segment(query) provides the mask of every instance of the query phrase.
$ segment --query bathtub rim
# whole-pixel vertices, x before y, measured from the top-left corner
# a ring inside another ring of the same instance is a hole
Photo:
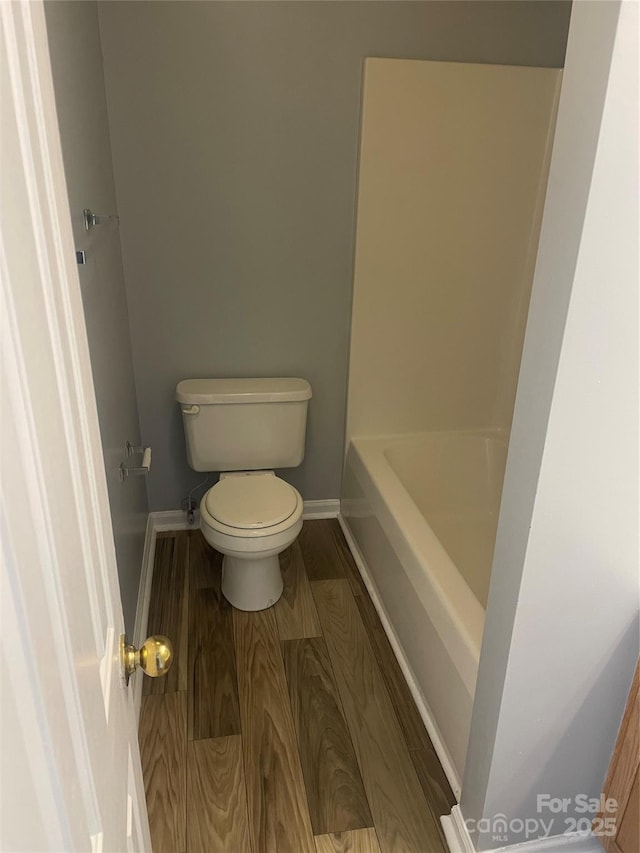
[[[485,611],[455,564],[451,559],[392,467],[384,452],[390,444],[410,443],[428,436],[471,436],[505,442],[509,439],[504,430],[485,428],[464,430],[444,430],[374,436],[357,436],[350,439],[344,465],[351,466],[401,563],[414,590],[450,655],[458,673],[472,698],[475,690],[485,616]],[[341,502],[341,511],[348,519],[351,508]],[[435,596],[426,596],[425,583],[432,587]]]

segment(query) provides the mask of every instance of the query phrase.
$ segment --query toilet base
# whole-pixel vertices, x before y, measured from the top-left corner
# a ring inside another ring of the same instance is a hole
[[[274,605],[282,595],[283,583],[278,554],[257,559],[243,559],[225,554],[222,565],[222,593],[232,606],[239,610],[250,611],[257,611],[266,609]]]

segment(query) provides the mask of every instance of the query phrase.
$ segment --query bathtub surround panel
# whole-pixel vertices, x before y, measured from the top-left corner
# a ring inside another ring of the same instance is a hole
[[[416,684],[454,786],[459,790],[464,770],[505,465],[512,406],[545,190],[561,73],[554,69],[368,58],[365,67],[347,420],[348,447],[340,508]]]
[[[313,386],[306,459],[299,470],[283,473],[307,500],[338,497],[342,467],[351,293],[356,176],[363,58],[370,55],[526,65],[562,66],[569,2],[189,2],[110,2],[99,4],[111,132],[141,420],[145,439],[155,450],[149,488],[152,510],[175,509],[200,478],[187,467],[179,410],[172,398],[176,382],[187,376],[304,376]]]
[[[81,211],[88,207],[101,214],[117,214],[117,210],[104,84],[97,6],[95,2],[68,2],[58,0],[44,4],[59,127],[74,237],[77,249],[86,251],[86,264],[78,267],[106,474],[125,626],[129,636],[133,635],[148,511],[145,479],[133,476],[120,483],[119,466],[126,459],[125,442],[140,443],[140,431],[133,370],[127,305],[118,226],[111,224],[98,226],[86,232]]]
[[[448,429],[510,427],[511,410],[505,412],[504,399],[513,401],[524,325],[516,316],[528,307],[542,198],[546,182],[551,136],[561,74],[553,69],[367,58],[365,66],[348,401],[347,437]],[[506,354],[514,361],[513,370],[504,370]],[[513,346],[516,327],[520,329],[519,346]]]
[[[385,442],[384,457],[394,473],[482,606],[486,608],[507,452],[507,438],[500,431],[481,433],[431,433]]]

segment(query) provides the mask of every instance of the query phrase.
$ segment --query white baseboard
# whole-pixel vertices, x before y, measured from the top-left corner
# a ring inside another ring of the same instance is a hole
[[[314,500],[304,501],[303,514],[303,519],[321,519],[338,517],[340,509],[340,499],[327,499],[325,500]]]
[[[580,833],[568,833],[561,835],[556,835],[492,849],[483,853],[588,853],[588,851],[603,851],[598,839],[590,835],[586,836]],[[476,849],[471,836],[465,824],[460,807],[456,805],[449,816],[441,816],[441,822],[450,853],[476,853]]]
[[[195,520],[193,525],[189,524],[186,512],[181,510],[172,510],[170,511],[153,512],[149,514],[153,520],[153,524],[155,531],[165,531],[191,529],[195,529],[199,528],[199,522],[200,514],[198,509],[194,512]]]
[[[195,521],[193,525],[188,524],[187,513],[181,510],[173,510],[169,511],[154,512],[149,515],[153,520],[153,526],[156,531],[166,531],[199,528],[199,510],[195,510]],[[339,499],[328,499],[324,500],[318,500],[304,501],[303,512],[303,519],[313,519],[334,518],[339,515],[340,503]]]
[[[476,853],[475,847],[465,824],[459,805],[453,806],[451,814],[440,818],[447,843],[450,853]]]
[[[456,772],[454,764],[440,735],[431,712],[420,689],[385,610],[375,585],[371,577],[365,560],[347,525],[342,516],[338,515],[340,524],[353,557],[381,621],[383,627],[419,712],[428,734],[455,796],[459,799],[461,788],[461,780]]]

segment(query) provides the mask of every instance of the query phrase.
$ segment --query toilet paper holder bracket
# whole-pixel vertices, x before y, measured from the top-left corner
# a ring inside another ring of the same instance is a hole
[[[151,447],[145,447],[141,445],[132,445],[128,440],[125,445],[125,449],[127,457],[137,454],[142,454],[142,461],[140,466],[128,466],[123,463],[120,464],[119,469],[121,483],[131,474],[140,475],[148,475],[151,464]]]

